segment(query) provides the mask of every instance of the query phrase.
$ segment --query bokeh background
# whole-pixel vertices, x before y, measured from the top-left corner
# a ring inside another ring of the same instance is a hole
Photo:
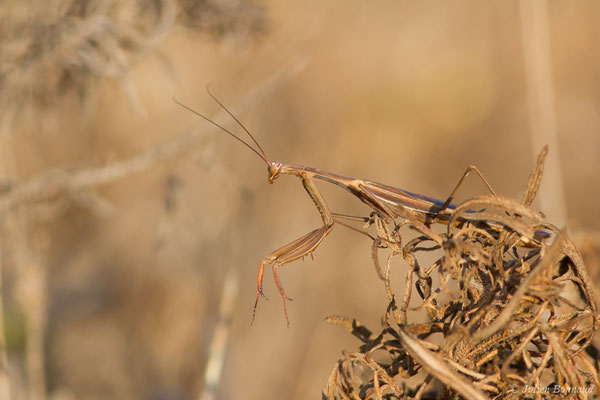
[[[266,254],[320,225],[320,217],[297,179],[285,177],[268,186],[265,165],[255,154],[172,102],[173,96],[212,118],[223,114],[205,91],[207,84],[258,139],[270,159],[317,167],[344,175],[371,179],[442,199],[448,195],[468,165],[477,165],[498,194],[521,199],[535,158],[544,143],[550,145],[550,156],[537,207],[555,224],[568,227],[584,255],[590,274],[598,281],[600,209],[600,47],[599,2],[531,2],[281,1],[69,1],[43,2],[10,0],[0,4],[1,236],[3,323],[0,388],[1,399],[317,399],[342,351],[355,349],[359,342],[340,328],[324,323],[326,315],[349,315],[376,329],[388,301],[371,263],[371,241],[338,225],[313,257],[284,266],[279,275],[289,296],[289,329],[269,269],[265,275],[265,292],[271,301],[260,300],[254,325],[250,327],[258,264]],[[365,216],[370,211],[343,190],[319,185],[332,211]],[[478,178],[468,178],[457,200],[487,192]],[[176,150],[163,157],[161,151],[176,142]],[[138,157],[144,161],[136,167],[126,162]],[[226,127],[242,132],[229,118]],[[399,288],[402,276],[391,271]]]

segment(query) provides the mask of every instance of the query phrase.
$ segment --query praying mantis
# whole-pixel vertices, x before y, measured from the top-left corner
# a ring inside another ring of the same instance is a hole
[[[318,211],[322,220],[322,226],[279,248],[265,257],[259,265],[257,280],[257,292],[253,308],[252,321],[254,321],[257,305],[260,297],[266,298],[262,290],[265,265],[271,265],[273,279],[282,298],[284,313],[289,327],[289,320],[286,301],[291,299],[286,295],[278,275],[278,270],[286,264],[313,253],[332,230],[338,218],[349,217],[331,212],[328,206],[316,185],[316,180],[336,185],[346,190],[373,209],[372,218],[354,218],[372,222],[376,220],[387,222],[403,219],[416,220],[427,226],[435,222],[449,224],[462,222],[461,217],[453,218],[452,212],[458,207],[451,203],[457,191],[467,176],[473,171],[477,173],[492,194],[496,194],[476,166],[469,166],[446,201],[439,200],[388,185],[364,179],[343,176],[316,168],[279,162],[271,162],[258,142],[245,126],[215,97],[207,86],[207,92],[214,101],[233,118],[236,123],[245,131],[255,145],[257,149],[237,135],[204,115],[173,98],[174,102],[220,129],[246,146],[265,162],[268,172],[268,183],[272,184],[282,175],[290,175],[298,177]],[[379,230],[379,237],[388,243],[395,240],[388,230]],[[486,221],[489,227],[500,229],[502,224],[492,221]]]

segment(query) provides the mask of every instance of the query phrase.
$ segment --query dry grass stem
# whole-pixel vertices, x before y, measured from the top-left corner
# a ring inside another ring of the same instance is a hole
[[[204,376],[204,388],[198,400],[213,400],[218,398],[218,388],[219,388],[229,340],[233,312],[239,289],[239,274],[235,269],[231,269],[227,274],[222,292],[217,320],[209,350],[209,355]]]
[[[519,4],[521,21],[521,31],[523,42],[523,54],[525,65],[530,133],[533,152],[543,146],[549,144],[553,151],[548,161],[546,178],[547,184],[542,188],[543,192],[540,198],[541,208],[547,211],[557,225],[563,226],[567,221],[565,186],[562,176],[562,171],[560,157],[560,143],[557,126],[552,65],[552,55],[549,20],[549,5],[547,1],[532,2],[525,0],[521,0]]]

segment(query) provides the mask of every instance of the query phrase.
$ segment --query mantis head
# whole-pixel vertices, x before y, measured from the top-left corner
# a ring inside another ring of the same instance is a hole
[[[268,164],[268,180],[269,184],[272,184],[279,176],[282,169],[282,163],[278,162],[273,162]]]

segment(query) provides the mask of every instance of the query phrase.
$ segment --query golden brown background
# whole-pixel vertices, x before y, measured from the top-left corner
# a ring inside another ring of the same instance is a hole
[[[287,176],[268,186],[265,164],[246,148],[173,103],[173,95],[203,113],[215,117],[220,111],[204,90],[206,85],[233,110],[255,89],[265,89],[237,114],[273,160],[317,167],[344,175],[362,177],[440,198],[448,195],[469,163],[478,166],[499,195],[520,198],[541,145],[550,144],[550,158],[538,205],[556,225],[568,225],[587,261],[592,277],[597,277],[600,182],[600,4],[596,2],[522,2],[290,1],[240,2],[154,1],[150,2],[64,1],[49,5],[14,0],[0,4],[0,98],[2,121],[2,299],[7,358],[0,383],[1,397],[42,399],[317,399],[341,351],[359,345],[346,331],[322,322],[330,314],[348,315],[376,327],[388,301],[371,264],[370,240],[338,225],[311,259],[286,265],[279,276],[293,301],[288,304],[291,326],[287,329],[280,298],[267,269],[264,291],[272,301],[260,300],[254,325],[250,325],[259,261],[271,251],[320,225],[319,216],[297,179]],[[332,211],[366,216],[370,211],[341,189],[320,185]],[[192,132],[197,136],[188,146],[138,169],[121,163],[167,145]],[[212,337],[224,339],[223,368],[212,389],[206,382],[208,358],[219,359]],[[104,180],[92,175],[84,185],[71,186],[78,171],[100,171],[116,164],[122,175]],[[457,201],[486,191],[477,178],[469,178]],[[32,181],[40,187],[6,207],[6,200]],[[232,314],[219,312],[221,301],[233,301]],[[233,291],[222,294],[227,275]],[[226,127],[239,130],[229,119]]]

